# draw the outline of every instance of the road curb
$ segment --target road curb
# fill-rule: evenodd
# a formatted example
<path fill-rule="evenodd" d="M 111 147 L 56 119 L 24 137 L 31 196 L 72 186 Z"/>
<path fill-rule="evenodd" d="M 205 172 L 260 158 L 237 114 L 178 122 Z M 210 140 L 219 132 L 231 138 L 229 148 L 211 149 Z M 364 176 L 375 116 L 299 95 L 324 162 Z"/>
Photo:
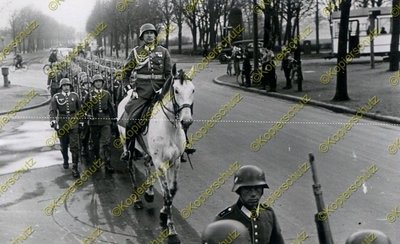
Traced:
<path fill-rule="evenodd" d="M 244 87 L 237 85 L 239 84 L 234 84 L 219 80 L 220 76 L 219 76 L 215 78 L 214 77 L 213 82 L 217 84 L 222 85 L 228 86 L 244 90 L 250 92 L 256 93 L 280 99 L 298 102 L 302 99 L 301 97 L 290 95 L 273 92 L 268 92 L 254 88 L 250 87 Z M 357 111 L 356 110 L 344 106 L 336 105 L 314 100 L 312 99 L 306 104 L 324 108 L 338 113 L 344 113 L 356 115 Z M 381 115 L 376 113 L 364 113 L 363 116 L 374 120 L 381 121 L 393 124 L 400 124 L 400 118 L 397 117 Z"/>
<path fill-rule="evenodd" d="M 17 112 L 24 111 L 36 108 L 43 106 L 44 106 L 50 103 L 51 99 L 51 98 L 50 96 L 47 100 L 41 103 L 27 107 L 22 108 L 17 111 Z M 0 115 L 4 115 L 12 112 L 12 110 L 10 111 L 4 112 L 0 112 Z"/>

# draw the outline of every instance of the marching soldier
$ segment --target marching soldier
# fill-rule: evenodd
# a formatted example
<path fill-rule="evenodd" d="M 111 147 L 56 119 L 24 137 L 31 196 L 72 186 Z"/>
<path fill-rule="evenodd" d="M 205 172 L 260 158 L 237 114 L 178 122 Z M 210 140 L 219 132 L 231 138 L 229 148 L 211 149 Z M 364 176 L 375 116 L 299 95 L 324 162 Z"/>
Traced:
<path fill-rule="evenodd" d="M 60 88 L 63 90 L 59 93 L 56 93 L 52 98 L 50 106 L 50 110 L 49 115 L 50 115 L 51 127 L 56 129 L 59 139 L 60 137 L 61 150 L 63 157 L 64 161 L 63 165 L 64 169 L 68 169 L 69 165 L 68 160 L 68 146 L 70 146 L 70 150 L 72 155 L 72 160 L 73 166 L 72 171 L 73 177 L 78 178 L 80 177 L 78 168 L 79 156 L 79 139 L 77 118 L 75 114 L 79 111 L 81 105 L 78 94 L 71 92 L 72 86 L 71 81 L 67 78 L 62 78 L 60 84 Z M 56 122 L 56 117 L 58 120 L 58 125 Z"/>
<path fill-rule="evenodd" d="M 81 155 L 83 156 L 87 156 L 88 154 L 89 144 L 90 132 L 89 123 L 87 119 L 80 121 L 80 127 L 81 125 L 80 131 L 81 147 L 82 145 L 81 151 Z M 84 104 L 84 100 L 89 93 L 89 89 L 90 89 L 92 85 L 92 81 L 88 78 L 85 72 L 82 72 L 82 75 L 80 76 L 81 84 L 81 103 Z"/>
<path fill-rule="evenodd" d="M 209 224 L 203 232 L 202 237 L 202 244 L 218 244 L 223 243 L 242 244 L 246 244 L 250 243 L 250 237 L 247 228 L 241 223 L 237 221 L 233 220 L 220 220 Z"/>
<path fill-rule="evenodd" d="M 234 185 L 232 191 L 237 193 L 239 197 L 238 201 L 233 205 L 227 208 L 217 215 L 216 220 L 230 219 L 239 221 L 240 222 L 247 227 L 253 244 L 283 244 L 284 242 L 279 225 L 274 212 L 272 208 L 261 204 L 259 202 L 263 194 L 263 188 L 269 188 L 266 182 L 264 172 L 259 167 L 251 165 L 245 165 L 238 169 L 234 178 Z"/>
<path fill-rule="evenodd" d="M 94 89 L 89 92 L 85 99 L 85 104 L 89 104 L 90 101 L 93 105 L 91 108 L 93 118 L 90 122 L 90 129 L 93 133 L 91 134 L 94 145 L 94 149 L 95 155 L 99 155 L 99 156 L 105 163 L 105 168 L 109 173 L 113 173 L 114 169 L 111 165 L 111 131 L 112 119 L 116 119 L 116 114 L 112 103 L 111 94 L 107 91 L 103 89 L 104 83 L 103 77 L 99 74 L 95 74 L 92 79 Z"/>

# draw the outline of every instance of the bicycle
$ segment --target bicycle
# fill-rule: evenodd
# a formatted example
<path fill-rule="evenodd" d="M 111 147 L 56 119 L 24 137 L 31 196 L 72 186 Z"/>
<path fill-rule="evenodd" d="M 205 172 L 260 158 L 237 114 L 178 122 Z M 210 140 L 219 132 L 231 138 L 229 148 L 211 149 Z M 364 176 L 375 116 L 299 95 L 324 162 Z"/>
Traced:
<path fill-rule="evenodd" d="M 50 71 L 52 68 L 52 64 L 45 64 L 42 69 L 43 69 L 44 74 L 48 75 Z"/>
<path fill-rule="evenodd" d="M 27 71 L 28 70 L 28 66 L 26 62 L 25 61 L 21 62 L 21 67 L 16 67 L 16 63 L 14 59 L 13 65 L 9 67 L 10 71 L 13 72 L 17 70 Z"/>

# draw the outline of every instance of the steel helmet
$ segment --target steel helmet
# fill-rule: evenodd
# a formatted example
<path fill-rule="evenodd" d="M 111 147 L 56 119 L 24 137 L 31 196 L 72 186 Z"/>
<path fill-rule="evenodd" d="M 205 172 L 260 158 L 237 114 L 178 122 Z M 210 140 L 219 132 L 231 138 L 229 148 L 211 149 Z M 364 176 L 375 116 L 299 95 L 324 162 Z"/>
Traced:
<path fill-rule="evenodd" d="M 265 175 L 265 174 L 262 169 L 256 166 L 252 165 L 244 165 L 237 170 L 234 177 L 234 183 L 232 191 L 236 193 L 238 189 L 243 186 L 263 186 L 263 188 L 269 188 L 269 187 L 266 182 Z"/>
<path fill-rule="evenodd" d="M 240 222 L 235 220 L 229 220 L 220 220 L 212 223 L 207 226 L 203 232 L 202 237 L 202 244 L 209 244 L 230 243 L 237 244 L 250 243 L 251 241 L 248 229 Z"/>
<path fill-rule="evenodd" d="M 104 79 L 101 74 L 95 74 L 92 79 L 93 84 L 95 81 L 99 80 L 103 81 L 104 84 Z"/>
<path fill-rule="evenodd" d="M 362 244 L 366 243 L 383 244 L 391 244 L 391 242 L 389 238 L 382 232 L 377 230 L 361 230 L 359 231 L 354 233 L 346 240 L 346 244 Z"/>
<path fill-rule="evenodd" d="M 154 31 L 156 36 L 158 35 L 158 33 L 154 25 L 150 23 L 147 23 L 143 24 L 140 28 L 140 30 L 139 39 L 143 40 L 142 39 L 143 33 L 146 31 L 150 31 L 148 30 Z"/>
<path fill-rule="evenodd" d="M 72 83 L 69 78 L 62 78 L 60 82 L 60 84 L 59 88 L 60 88 L 64 85 L 66 85 L 66 84 L 71 86 L 72 89 Z"/>

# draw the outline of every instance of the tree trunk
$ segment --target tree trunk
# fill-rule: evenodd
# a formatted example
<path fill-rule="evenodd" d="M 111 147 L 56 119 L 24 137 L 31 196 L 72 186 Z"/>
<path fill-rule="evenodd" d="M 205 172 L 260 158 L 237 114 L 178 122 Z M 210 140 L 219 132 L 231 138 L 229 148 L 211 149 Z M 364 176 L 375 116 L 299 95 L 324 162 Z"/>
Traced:
<path fill-rule="evenodd" d="M 395 71 L 399 70 L 399 44 L 400 24 L 400 15 L 396 14 L 398 15 L 393 16 L 392 20 L 392 24 L 393 28 L 391 39 L 390 56 L 390 63 L 389 70 L 391 71 Z M 392 7 L 393 9 L 396 7 L 400 4 L 400 0 L 394 0 L 392 1 L 393 3 Z M 391 11 L 394 12 L 394 10 Z"/>
<path fill-rule="evenodd" d="M 340 8 L 341 12 L 340 27 L 339 32 L 338 49 L 337 66 L 341 60 L 345 60 L 345 56 L 347 55 L 347 41 L 348 37 L 349 17 L 351 4 L 351 0 L 344 0 L 341 4 Z M 346 62 L 343 67 L 338 71 L 337 76 L 336 93 L 333 99 L 335 101 L 345 101 L 350 100 L 347 90 L 347 67 Z"/>

